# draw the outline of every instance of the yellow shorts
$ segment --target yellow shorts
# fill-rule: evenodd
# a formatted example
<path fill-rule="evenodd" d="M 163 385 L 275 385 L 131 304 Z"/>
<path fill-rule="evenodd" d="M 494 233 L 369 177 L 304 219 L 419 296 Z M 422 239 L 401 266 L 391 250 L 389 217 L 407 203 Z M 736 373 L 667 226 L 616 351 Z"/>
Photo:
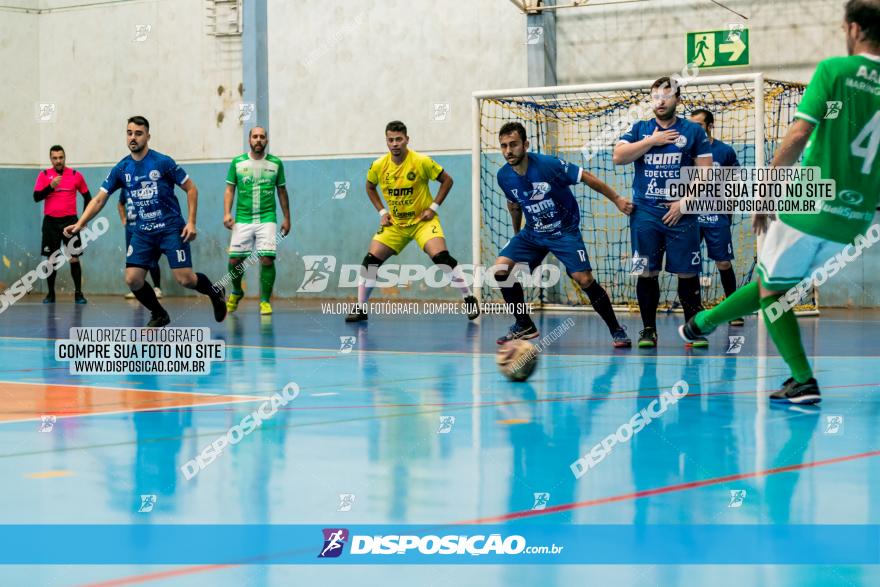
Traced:
<path fill-rule="evenodd" d="M 411 240 L 415 239 L 420 249 L 424 248 L 425 244 L 433 238 L 445 238 L 438 216 L 428 221 L 422 221 L 410 226 L 402 227 L 394 225 L 379 228 L 373 239 L 389 247 L 399 254 Z"/>

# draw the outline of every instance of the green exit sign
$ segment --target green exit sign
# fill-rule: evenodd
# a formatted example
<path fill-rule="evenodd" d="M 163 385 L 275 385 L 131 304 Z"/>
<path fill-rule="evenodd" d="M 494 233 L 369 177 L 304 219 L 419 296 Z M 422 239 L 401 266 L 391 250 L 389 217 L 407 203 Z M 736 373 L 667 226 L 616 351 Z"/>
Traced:
<path fill-rule="evenodd" d="M 695 65 L 700 68 L 712 68 L 738 66 L 745 66 L 749 64 L 749 29 L 732 26 L 730 29 L 687 33 L 687 63 Z"/>

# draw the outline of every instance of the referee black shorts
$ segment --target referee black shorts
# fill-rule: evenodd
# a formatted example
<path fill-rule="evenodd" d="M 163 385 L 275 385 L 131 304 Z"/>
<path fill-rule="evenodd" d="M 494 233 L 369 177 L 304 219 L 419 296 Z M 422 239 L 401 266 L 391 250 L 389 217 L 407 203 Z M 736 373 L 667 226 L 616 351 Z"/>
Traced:
<path fill-rule="evenodd" d="M 70 242 L 71 238 L 64 236 L 63 229 L 68 226 L 74 224 L 78 221 L 78 217 L 74 215 L 61 217 L 43 216 L 42 232 L 41 253 L 44 256 L 49 256 L 61 247 L 62 243 L 66 245 Z M 79 257 L 79 254 L 74 254 L 73 257 Z"/>

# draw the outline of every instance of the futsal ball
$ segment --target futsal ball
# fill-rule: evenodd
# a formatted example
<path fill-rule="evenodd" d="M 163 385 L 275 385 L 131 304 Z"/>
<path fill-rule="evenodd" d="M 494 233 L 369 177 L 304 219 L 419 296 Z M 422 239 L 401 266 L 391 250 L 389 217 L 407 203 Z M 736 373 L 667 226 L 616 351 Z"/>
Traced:
<path fill-rule="evenodd" d="M 538 363 L 538 352 L 535 346 L 524 340 L 514 340 L 503 344 L 499 348 L 496 357 L 497 364 L 502 374 L 510 380 L 520 382 L 527 380 L 534 371 Z"/>

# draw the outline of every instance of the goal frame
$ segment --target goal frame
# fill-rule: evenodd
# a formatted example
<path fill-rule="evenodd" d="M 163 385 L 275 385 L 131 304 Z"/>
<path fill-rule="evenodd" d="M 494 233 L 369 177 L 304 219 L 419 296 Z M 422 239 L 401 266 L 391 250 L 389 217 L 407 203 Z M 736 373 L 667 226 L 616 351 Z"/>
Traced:
<path fill-rule="evenodd" d="M 537 87 L 526 87 L 476 91 L 472 93 L 472 160 L 471 164 L 472 204 L 472 221 L 471 232 L 473 265 L 480 266 L 484 261 L 481 253 L 482 203 L 481 199 L 482 129 L 481 105 L 483 101 L 489 99 L 525 96 L 551 96 L 557 94 L 584 92 L 607 92 L 625 90 L 642 90 L 650 87 L 654 82 L 653 78 L 644 80 Z M 685 85 L 702 85 L 744 83 L 749 84 L 753 87 L 755 104 L 754 129 L 755 166 L 760 167 L 766 165 L 765 156 L 766 139 L 765 134 L 765 81 L 782 81 L 765 79 L 763 72 L 754 73 L 707 76 L 700 76 L 695 81 Z M 572 311 L 592 310 L 589 306 L 575 306 L 563 304 L 549 304 L 541 303 L 536 309 Z M 798 315 L 818 315 L 818 300 L 814 290 L 815 310 L 798 311 Z M 759 251 L 763 240 L 762 236 L 757 236 L 757 246 Z M 475 286 L 476 296 L 480 297 L 480 283 Z"/>

